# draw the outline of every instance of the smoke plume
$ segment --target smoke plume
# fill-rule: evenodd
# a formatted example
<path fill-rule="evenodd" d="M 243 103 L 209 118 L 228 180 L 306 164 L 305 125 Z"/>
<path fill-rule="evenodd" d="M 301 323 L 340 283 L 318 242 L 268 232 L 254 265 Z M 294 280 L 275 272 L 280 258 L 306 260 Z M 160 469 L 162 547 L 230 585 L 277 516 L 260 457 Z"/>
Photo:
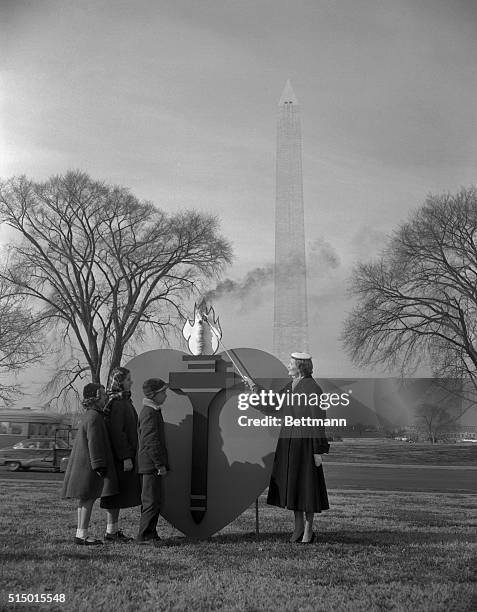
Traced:
<path fill-rule="evenodd" d="M 273 283 L 274 277 L 275 264 L 271 263 L 258 267 L 251 270 L 240 280 L 236 280 L 229 278 L 220 281 L 215 287 L 210 289 L 203 294 L 203 298 L 208 304 L 214 303 L 224 297 L 232 298 L 239 302 L 242 308 L 259 305 L 264 299 L 263 290 L 267 288 Z M 308 260 L 307 273 L 308 278 L 320 276 L 325 272 L 339 267 L 341 262 L 335 248 L 323 238 L 318 238 L 308 244 L 307 255 Z M 291 258 L 288 263 L 289 273 L 292 274 L 296 272 L 296 267 Z"/>
<path fill-rule="evenodd" d="M 335 269 L 339 267 L 341 262 L 338 254 L 333 246 L 322 237 L 320 237 L 308 243 L 307 248 L 307 258 L 309 262 L 308 267 L 308 274 L 312 274 L 313 270 L 318 271 L 322 271 L 330 269 Z"/>
<path fill-rule="evenodd" d="M 203 297 L 208 303 L 216 301 L 225 296 L 234 297 L 242 301 L 254 294 L 261 294 L 261 289 L 273 281 L 274 268 L 274 264 L 269 264 L 263 267 L 258 267 L 248 272 L 242 280 L 236 281 L 229 278 L 223 280 L 218 283 L 215 288 L 211 289 L 205 293 Z"/>

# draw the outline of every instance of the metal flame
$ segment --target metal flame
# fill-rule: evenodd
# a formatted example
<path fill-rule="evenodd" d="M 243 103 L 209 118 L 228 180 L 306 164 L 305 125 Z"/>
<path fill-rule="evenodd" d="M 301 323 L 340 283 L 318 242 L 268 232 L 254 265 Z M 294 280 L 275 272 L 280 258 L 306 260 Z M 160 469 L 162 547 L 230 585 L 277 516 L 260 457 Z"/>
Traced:
<path fill-rule="evenodd" d="M 212 306 L 208 307 L 204 299 L 198 304 L 194 304 L 194 317 L 192 322 L 187 319 L 182 330 L 183 335 L 188 344 L 189 351 L 194 355 L 212 355 L 216 353 L 218 349 L 220 340 L 222 336 L 222 332 L 219 321 Z"/>

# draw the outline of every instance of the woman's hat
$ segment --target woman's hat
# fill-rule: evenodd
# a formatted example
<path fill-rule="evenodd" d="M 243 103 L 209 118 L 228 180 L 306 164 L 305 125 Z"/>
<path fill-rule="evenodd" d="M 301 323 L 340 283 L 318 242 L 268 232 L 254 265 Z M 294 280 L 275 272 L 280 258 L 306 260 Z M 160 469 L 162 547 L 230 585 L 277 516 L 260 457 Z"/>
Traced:
<path fill-rule="evenodd" d="M 295 359 L 306 360 L 312 359 L 312 357 L 310 354 L 302 352 L 293 352 L 292 354 L 291 352 L 291 357 Z"/>

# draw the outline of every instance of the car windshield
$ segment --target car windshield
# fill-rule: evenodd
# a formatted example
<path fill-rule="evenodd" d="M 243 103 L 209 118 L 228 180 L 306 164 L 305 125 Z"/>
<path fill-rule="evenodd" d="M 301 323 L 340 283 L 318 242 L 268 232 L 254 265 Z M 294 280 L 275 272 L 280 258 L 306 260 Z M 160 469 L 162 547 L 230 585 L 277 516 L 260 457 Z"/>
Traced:
<path fill-rule="evenodd" d="M 52 439 L 28 439 L 17 443 L 12 447 L 15 449 L 38 449 L 42 450 L 49 449 L 54 449 L 55 447 L 58 449 L 69 449 L 68 444 L 64 440 L 58 439 L 56 441 Z"/>
<path fill-rule="evenodd" d="M 13 447 L 15 449 L 28 449 L 37 448 L 38 441 L 34 440 L 25 440 L 15 444 Z"/>
<path fill-rule="evenodd" d="M 57 439 L 56 442 L 56 448 L 61 449 L 68 449 L 70 448 L 67 443 L 63 440 L 61 439 Z"/>

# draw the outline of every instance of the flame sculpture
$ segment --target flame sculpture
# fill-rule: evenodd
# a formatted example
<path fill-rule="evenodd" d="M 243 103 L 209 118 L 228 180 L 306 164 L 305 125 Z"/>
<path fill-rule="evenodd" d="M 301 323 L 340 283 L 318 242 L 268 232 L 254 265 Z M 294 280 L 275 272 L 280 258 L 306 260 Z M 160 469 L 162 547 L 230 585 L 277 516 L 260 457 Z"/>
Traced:
<path fill-rule="evenodd" d="M 217 352 L 222 335 L 222 331 L 220 325 L 218 316 L 216 319 L 215 311 L 212 306 L 208 307 L 204 299 L 199 305 L 194 304 L 194 319 L 192 324 L 187 318 L 182 331 L 183 335 L 188 344 L 189 350 L 193 355 L 212 355 Z"/>

